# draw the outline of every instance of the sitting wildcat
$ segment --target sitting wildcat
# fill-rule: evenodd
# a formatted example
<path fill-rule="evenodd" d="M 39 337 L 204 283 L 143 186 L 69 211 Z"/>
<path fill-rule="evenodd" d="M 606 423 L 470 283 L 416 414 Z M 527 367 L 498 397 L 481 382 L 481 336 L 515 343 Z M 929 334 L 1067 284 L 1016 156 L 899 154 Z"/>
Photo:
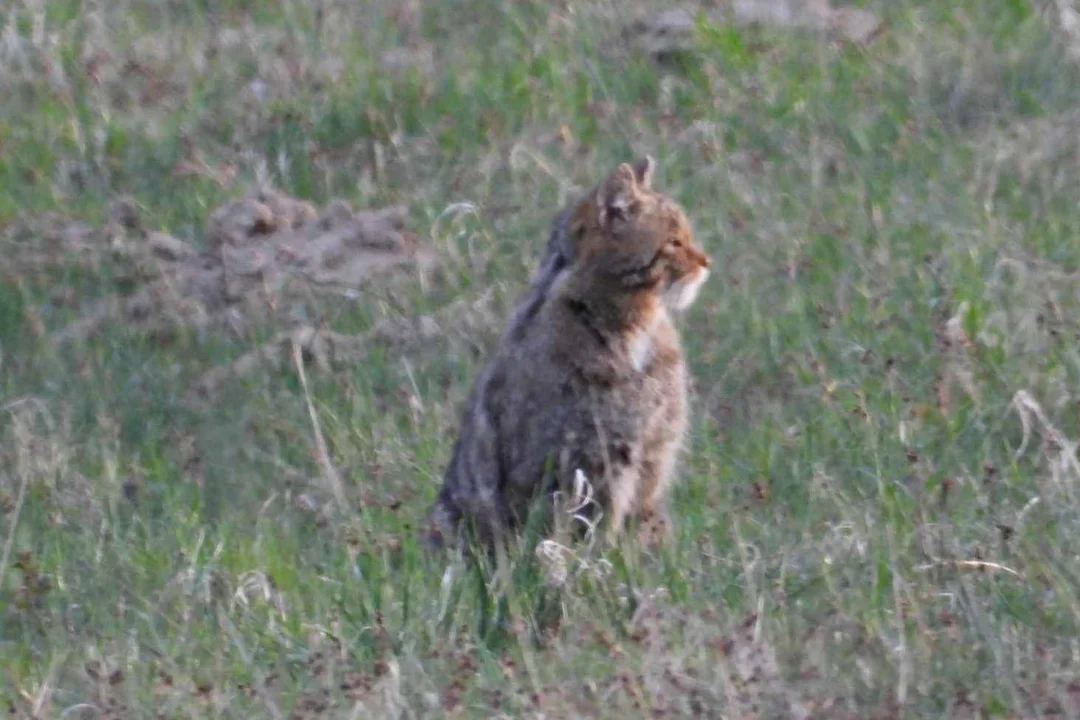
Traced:
<path fill-rule="evenodd" d="M 688 308 L 709 273 L 710 258 L 694 244 L 688 218 L 673 200 L 651 189 L 652 160 L 647 156 L 633 165 L 623 163 L 586 197 L 559 216 L 548 246 L 548 254 L 525 297 L 518 304 L 498 349 L 478 378 L 463 413 L 459 437 L 431 516 L 429 541 L 436 546 L 458 538 L 463 521 L 468 521 L 488 547 L 521 526 L 533 500 L 544 491 L 569 490 L 578 469 L 592 485 L 606 524 L 607 540 L 614 541 L 630 517 L 661 526 L 664 535 L 671 533 L 666 501 L 676 459 L 688 423 L 685 362 L 670 312 Z"/>

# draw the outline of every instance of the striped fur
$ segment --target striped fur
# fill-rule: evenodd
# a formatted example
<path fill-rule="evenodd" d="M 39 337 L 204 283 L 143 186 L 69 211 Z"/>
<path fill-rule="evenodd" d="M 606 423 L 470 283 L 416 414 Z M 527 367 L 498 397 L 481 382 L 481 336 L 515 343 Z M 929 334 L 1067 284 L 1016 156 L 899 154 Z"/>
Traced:
<path fill-rule="evenodd" d="M 708 257 L 693 245 L 690 225 L 679 206 L 650 188 L 651 159 L 622 165 L 584 198 L 561 213 L 553 225 L 546 254 L 529 288 L 515 306 L 500 345 L 478 377 L 464 408 L 458 437 L 431 515 L 429 539 L 436 545 L 456 540 L 465 520 L 477 531 L 476 539 L 489 546 L 519 527 L 533 498 L 570 485 L 576 470 L 582 470 L 595 488 L 610 538 L 617 536 L 628 517 L 643 517 L 670 527 L 665 501 L 687 422 L 686 375 L 681 348 L 670 316 L 669 299 L 690 297 L 707 275 Z"/>

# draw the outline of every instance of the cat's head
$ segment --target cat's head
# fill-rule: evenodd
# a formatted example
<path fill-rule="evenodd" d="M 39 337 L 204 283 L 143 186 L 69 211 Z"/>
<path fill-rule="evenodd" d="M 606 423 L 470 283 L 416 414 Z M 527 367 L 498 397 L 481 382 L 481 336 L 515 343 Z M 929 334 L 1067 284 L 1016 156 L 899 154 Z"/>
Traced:
<path fill-rule="evenodd" d="M 691 305 L 709 274 L 710 258 L 695 242 L 690 222 L 682 208 L 671 198 L 652 189 L 651 182 L 654 165 L 651 157 L 645 156 L 634 163 L 622 163 L 579 204 L 574 213 L 572 224 L 577 256 L 574 262 L 588 268 L 599 278 L 630 290 L 654 291 L 660 294 L 669 308 L 681 310 Z"/>

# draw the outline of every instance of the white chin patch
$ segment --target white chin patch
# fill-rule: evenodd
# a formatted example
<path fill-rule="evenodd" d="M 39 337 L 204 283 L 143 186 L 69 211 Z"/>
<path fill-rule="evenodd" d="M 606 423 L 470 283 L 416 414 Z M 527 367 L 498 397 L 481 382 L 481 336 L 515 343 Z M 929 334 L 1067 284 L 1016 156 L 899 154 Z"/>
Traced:
<path fill-rule="evenodd" d="M 699 290 L 709 276 L 710 271 L 706 269 L 699 269 L 696 273 L 673 284 L 665 294 L 666 303 L 675 310 L 685 310 L 696 300 Z"/>

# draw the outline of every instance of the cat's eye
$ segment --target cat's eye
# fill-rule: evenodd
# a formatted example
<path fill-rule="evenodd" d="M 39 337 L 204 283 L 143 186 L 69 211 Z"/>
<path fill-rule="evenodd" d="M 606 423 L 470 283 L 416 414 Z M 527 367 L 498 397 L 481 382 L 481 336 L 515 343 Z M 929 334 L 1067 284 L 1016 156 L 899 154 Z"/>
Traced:
<path fill-rule="evenodd" d="M 683 244 L 681 240 L 677 238 L 671 240 L 671 245 L 676 248 L 680 248 L 684 245 Z"/>

